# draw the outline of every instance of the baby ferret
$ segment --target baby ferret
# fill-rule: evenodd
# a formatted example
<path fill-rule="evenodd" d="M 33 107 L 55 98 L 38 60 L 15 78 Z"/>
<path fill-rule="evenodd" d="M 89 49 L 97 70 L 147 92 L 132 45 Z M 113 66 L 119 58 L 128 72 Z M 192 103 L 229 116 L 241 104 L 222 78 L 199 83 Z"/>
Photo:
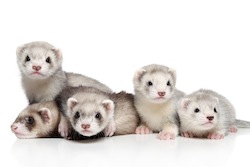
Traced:
<path fill-rule="evenodd" d="M 73 86 L 91 86 L 99 89 L 106 92 L 112 92 L 110 88 L 96 80 L 86 76 L 78 74 L 69 73 L 65 73 L 62 69 L 62 62 L 63 58 L 62 53 L 59 49 L 50 44 L 46 42 L 40 41 L 35 41 L 37 42 L 32 42 L 19 46 L 16 51 L 17 59 L 18 66 L 20 70 L 22 78 L 22 85 L 24 89 L 30 104 L 45 101 L 55 100 L 54 99 L 62 90 L 66 85 Z"/>
<path fill-rule="evenodd" d="M 133 102 L 133 95 L 128 93 L 123 92 L 117 93 L 107 93 L 91 87 L 69 87 L 64 89 L 60 95 L 55 99 L 59 107 L 61 112 L 65 115 L 68 121 L 63 122 L 59 128 L 59 132 L 63 137 L 71 139 L 80 139 L 74 135 L 80 136 L 88 136 L 88 137 L 97 135 L 102 132 L 103 132 L 105 136 L 120 135 L 129 134 L 133 134 L 138 124 L 139 119 Z M 73 136 L 70 134 L 74 134 Z"/>
<path fill-rule="evenodd" d="M 19 113 L 19 114 L 11 126 L 11 129 L 14 134 L 19 138 L 34 138 L 55 137 L 59 137 L 58 130 L 58 126 L 61 116 L 56 104 L 54 101 L 50 101 L 46 102 L 42 102 L 33 104 L 28 106 Z"/>
<path fill-rule="evenodd" d="M 177 116 L 177 103 L 180 98 L 184 96 L 184 93 L 180 91 L 175 88 L 176 82 L 176 72 L 175 70 L 162 65 L 155 64 L 151 64 L 143 67 L 135 72 L 133 81 L 134 85 L 135 97 L 135 106 L 139 114 L 141 122 L 136 131 L 137 134 L 147 134 L 155 132 L 159 133 L 158 138 L 162 140 L 170 139 L 174 139 L 178 134 L 178 126 L 179 124 Z"/>
<path fill-rule="evenodd" d="M 233 106 L 228 99 L 214 91 L 210 90 L 201 89 L 186 96 L 180 101 L 179 106 L 178 113 L 180 120 L 180 134 L 185 137 L 198 137 L 203 138 L 205 137 L 211 139 L 223 139 L 225 135 L 229 132 L 237 132 L 237 126 L 242 127 L 250 127 L 250 122 L 243 121 L 239 120 L 236 120 L 235 110 Z"/>

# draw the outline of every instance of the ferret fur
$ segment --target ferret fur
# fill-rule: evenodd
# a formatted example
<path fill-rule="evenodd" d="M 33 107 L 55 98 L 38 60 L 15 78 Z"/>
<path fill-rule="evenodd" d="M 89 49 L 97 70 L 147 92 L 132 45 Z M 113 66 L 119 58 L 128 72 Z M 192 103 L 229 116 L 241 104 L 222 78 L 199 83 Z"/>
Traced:
<path fill-rule="evenodd" d="M 69 87 L 64 89 L 60 95 L 55 99 L 59 107 L 61 112 L 65 115 L 68 121 L 61 124 L 59 131 L 64 137 L 77 140 L 84 136 L 94 136 L 103 132 L 107 136 L 117 135 L 132 134 L 134 133 L 139 121 L 138 115 L 134 106 L 133 100 L 133 95 L 124 92 L 116 93 L 107 93 L 91 87 Z M 91 134 L 82 133 L 82 128 L 81 126 L 86 119 L 88 115 L 92 120 L 90 124 L 93 128 Z M 95 117 L 98 111 L 101 115 L 102 120 L 97 120 Z M 80 121 L 75 119 L 75 115 L 77 111 L 80 113 Z M 76 133 L 80 138 L 75 137 Z M 69 132 L 66 131 L 69 130 Z"/>
<path fill-rule="evenodd" d="M 229 132 L 237 132 L 237 127 L 250 127 L 250 122 L 243 121 L 239 120 L 236 120 L 235 110 L 233 106 L 228 99 L 214 91 L 205 89 L 201 89 L 186 96 L 180 101 L 178 109 L 178 113 L 180 120 L 180 132 L 182 136 L 187 137 L 198 137 L 202 138 L 205 137 L 211 139 L 223 139 L 225 135 Z"/>
<path fill-rule="evenodd" d="M 17 56 L 17 60 L 18 66 L 20 70 L 22 78 L 22 85 L 30 104 L 37 103 L 37 102 L 54 100 L 54 99 L 67 85 L 72 86 L 91 86 L 106 92 L 112 92 L 112 90 L 105 85 L 96 80 L 83 75 L 71 73 L 65 73 L 62 69 L 62 61 L 63 59 L 61 51 L 50 44 L 46 42 L 38 41 L 25 44 L 18 47 L 16 51 Z"/>
<path fill-rule="evenodd" d="M 55 137 L 59 137 L 58 130 L 58 125 L 61 117 L 61 113 L 59 111 L 55 102 L 53 101 L 50 101 L 46 102 L 42 102 L 33 104 L 28 106 L 19 113 L 19 114 L 11 126 L 11 129 L 14 134 L 19 138 L 34 138 Z"/>
<path fill-rule="evenodd" d="M 174 139 L 178 134 L 178 127 L 179 123 L 177 115 L 177 103 L 180 98 L 184 96 L 184 93 L 180 91 L 175 88 L 176 82 L 176 74 L 175 70 L 162 65 L 155 64 L 151 64 L 143 67 L 135 72 L 134 79 L 133 79 L 135 95 L 135 106 L 139 114 L 141 122 L 139 127 L 137 127 L 136 132 L 138 134 L 147 134 L 155 132 L 160 132 L 158 138 L 162 140 L 170 139 Z"/>

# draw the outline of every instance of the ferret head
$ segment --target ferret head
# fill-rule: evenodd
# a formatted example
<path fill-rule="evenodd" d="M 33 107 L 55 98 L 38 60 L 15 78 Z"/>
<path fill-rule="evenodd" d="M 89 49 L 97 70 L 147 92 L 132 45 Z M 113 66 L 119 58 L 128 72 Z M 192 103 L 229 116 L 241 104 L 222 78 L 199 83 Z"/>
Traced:
<path fill-rule="evenodd" d="M 113 118 L 114 114 L 114 102 L 110 100 L 96 101 L 89 100 L 82 102 L 80 102 L 77 98 L 73 97 L 72 97 L 68 99 L 67 104 L 68 107 L 67 114 L 70 119 L 71 124 L 74 129 L 79 133 L 84 136 L 91 136 L 95 135 L 104 130 L 104 128 L 108 125 L 109 121 Z"/>
<path fill-rule="evenodd" d="M 11 129 L 14 134 L 19 138 L 31 138 L 48 137 L 47 135 L 53 130 L 54 130 L 55 126 L 54 128 L 51 123 L 52 121 L 52 114 L 49 108 L 40 108 L 32 107 L 36 104 L 32 104 L 34 105 L 29 106 L 22 111 L 21 112 L 16 119 L 12 125 L 11 124 Z"/>
<path fill-rule="evenodd" d="M 161 65 L 157 65 L 153 64 L 154 65 L 149 65 L 142 68 L 136 71 L 133 81 L 134 83 L 135 92 L 138 92 L 151 102 L 158 103 L 162 103 L 167 101 L 173 94 L 175 89 L 176 79 L 176 74 L 175 70 Z"/>
<path fill-rule="evenodd" d="M 218 122 L 220 116 L 219 99 L 215 97 L 209 95 L 201 94 L 203 93 L 199 93 L 191 97 L 188 97 L 181 99 L 178 108 L 178 112 L 180 119 L 181 122 L 186 122 L 185 126 L 195 127 L 195 129 L 202 130 L 209 130 L 215 127 L 218 123 Z"/>
<path fill-rule="evenodd" d="M 49 77 L 55 73 L 61 66 L 62 62 L 62 55 L 61 51 L 48 43 L 44 42 L 32 42 L 23 45 L 17 48 L 16 52 L 17 56 L 17 60 L 20 71 L 26 76 L 32 79 L 45 79 Z"/>

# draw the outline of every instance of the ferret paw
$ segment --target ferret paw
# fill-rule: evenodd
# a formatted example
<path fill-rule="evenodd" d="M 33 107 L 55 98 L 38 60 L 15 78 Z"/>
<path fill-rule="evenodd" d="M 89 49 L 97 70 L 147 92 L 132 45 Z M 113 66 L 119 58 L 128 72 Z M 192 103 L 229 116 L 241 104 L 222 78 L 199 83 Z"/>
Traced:
<path fill-rule="evenodd" d="M 145 125 L 141 125 L 136 128 L 136 132 L 134 133 L 139 134 L 151 134 L 154 132 L 146 126 Z"/>
<path fill-rule="evenodd" d="M 67 125 L 63 124 L 60 123 L 58 127 L 58 132 L 63 138 L 67 138 L 69 133 L 69 129 Z"/>
<path fill-rule="evenodd" d="M 112 122 L 114 121 L 110 122 L 106 128 L 104 129 L 104 133 L 106 137 L 110 137 L 113 136 L 116 130 L 116 126 L 114 122 Z"/>
<path fill-rule="evenodd" d="M 158 138 L 161 140 L 174 140 L 175 138 L 175 134 L 174 133 L 161 131 L 158 135 Z"/>
<path fill-rule="evenodd" d="M 183 137 L 189 138 L 193 138 L 194 137 L 193 133 L 189 132 L 182 132 L 181 135 Z"/>
<path fill-rule="evenodd" d="M 208 139 L 213 139 L 217 140 L 220 139 L 224 139 L 224 135 L 219 133 L 213 132 L 215 133 L 211 133 L 208 135 Z"/>
<path fill-rule="evenodd" d="M 233 126 L 229 128 L 229 132 L 234 133 L 238 132 L 237 131 L 237 127 Z"/>

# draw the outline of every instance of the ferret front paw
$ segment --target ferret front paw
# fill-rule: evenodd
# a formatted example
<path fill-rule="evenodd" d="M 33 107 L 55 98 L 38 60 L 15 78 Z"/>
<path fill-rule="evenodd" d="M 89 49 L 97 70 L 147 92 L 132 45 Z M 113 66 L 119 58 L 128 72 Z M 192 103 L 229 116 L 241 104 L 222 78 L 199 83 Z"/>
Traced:
<path fill-rule="evenodd" d="M 181 136 L 188 138 L 193 138 L 194 137 L 193 133 L 189 132 L 183 132 L 182 131 Z"/>
<path fill-rule="evenodd" d="M 216 132 L 212 132 L 214 133 L 210 133 L 208 136 L 208 139 L 213 139 L 217 140 L 220 139 L 224 139 L 224 135 Z"/>
<path fill-rule="evenodd" d="M 134 133 L 139 134 L 152 134 L 153 132 L 151 129 L 144 125 L 141 125 L 136 128 L 136 132 Z"/>
<path fill-rule="evenodd" d="M 58 132 L 63 138 L 67 138 L 69 133 L 69 129 L 67 124 L 61 123 L 60 123 L 58 127 Z"/>
<path fill-rule="evenodd" d="M 104 133 L 106 137 L 110 137 L 113 136 L 116 130 L 116 126 L 114 121 L 111 121 L 106 128 L 105 127 Z"/>
<path fill-rule="evenodd" d="M 158 138 L 161 140 L 174 140 L 176 135 L 174 133 L 161 131 L 158 135 Z"/>
<path fill-rule="evenodd" d="M 237 131 L 237 127 L 233 126 L 229 128 L 229 132 L 234 133 L 238 132 Z"/>

